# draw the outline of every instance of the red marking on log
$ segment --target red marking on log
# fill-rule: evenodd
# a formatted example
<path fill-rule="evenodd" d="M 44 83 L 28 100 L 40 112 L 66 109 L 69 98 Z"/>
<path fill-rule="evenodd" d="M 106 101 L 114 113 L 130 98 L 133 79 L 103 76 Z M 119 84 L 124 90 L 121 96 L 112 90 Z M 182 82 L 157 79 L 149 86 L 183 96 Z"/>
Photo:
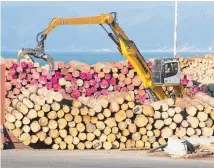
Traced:
<path fill-rule="evenodd" d="M 128 61 L 127 66 L 129 68 L 133 68 L 132 64 Z"/>
<path fill-rule="evenodd" d="M 47 79 L 46 76 L 40 76 L 39 83 L 42 84 L 46 84 L 47 83 Z"/>
<path fill-rule="evenodd" d="M 54 84 L 56 84 L 58 81 L 57 77 L 52 77 L 51 82 Z"/>
<path fill-rule="evenodd" d="M 104 79 L 104 81 L 103 79 L 100 83 L 101 88 L 103 88 L 103 89 L 108 87 L 109 86 L 108 81 Z"/>
<path fill-rule="evenodd" d="M 121 87 L 119 85 L 115 85 L 117 86 L 114 86 L 114 90 L 116 91 L 120 91 Z"/>
<path fill-rule="evenodd" d="M 13 63 L 13 68 L 17 69 L 18 65 L 17 63 Z"/>
<path fill-rule="evenodd" d="M 85 80 L 87 76 L 86 73 L 81 72 L 80 74 L 80 78 L 84 80 L 84 78 Z"/>
<path fill-rule="evenodd" d="M 78 85 L 75 83 L 74 84 L 73 83 L 71 87 L 73 91 L 78 89 Z"/>
<path fill-rule="evenodd" d="M 23 61 L 21 63 L 21 67 L 24 68 L 26 68 L 27 67 L 27 63 Z"/>
<path fill-rule="evenodd" d="M 58 83 L 54 84 L 54 87 L 53 87 L 55 91 L 59 91 L 61 89 L 61 85 Z"/>
<path fill-rule="evenodd" d="M 181 80 L 181 82 L 182 84 L 187 85 L 188 83 L 188 79 L 184 78 Z"/>
<path fill-rule="evenodd" d="M 69 88 L 65 88 L 65 92 L 67 93 L 71 93 L 72 92 L 72 88 L 71 87 Z"/>
<path fill-rule="evenodd" d="M 112 79 L 111 78 L 111 75 L 108 73 L 105 74 L 105 79 L 108 80 Z"/>
<path fill-rule="evenodd" d="M 95 93 L 97 92 L 97 88 L 96 87 L 92 87 L 91 90 L 94 94 Z"/>
<path fill-rule="evenodd" d="M 109 81 L 109 84 L 114 85 L 116 85 L 116 79 L 112 77 Z"/>
<path fill-rule="evenodd" d="M 28 61 L 28 66 L 29 68 L 33 68 L 34 67 L 33 63 L 29 62 Z"/>
<path fill-rule="evenodd" d="M 139 99 L 141 102 L 145 101 L 147 97 L 145 95 L 141 95 L 140 94 Z"/>
<path fill-rule="evenodd" d="M 55 75 L 56 78 L 59 79 L 63 76 L 62 75 L 61 72 L 56 72 Z"/>
<path fill-rule="evenodd" d="M 50 74 L 49 74 L 46 76 L 48 80 L 51 80 L 52 79 L 52 75 Z"/>
<path fill-rule="evenodd" d="M 131 84 L 127 86 L 128 90 L 133 91 L 134 90 L 134 86 Z"/>
<path fill-rule="evenodd" d="M 191 91 L 194 93 L 200 92 L 200 88 L 197 86 L 193 86 L 195 87 L 191 88 Z"/>
<path fill-rule="evenodd" d="M 87 89 L 86 92 L 86 93 L 87 96 L 91 96 L 92 94 L 92 90 L 91 89 Z"/>
<path fill-rule="evenodd" d="M 103 96 L 104 95 L 105 96 L 109 94 L 109 91 L 107 89 L 103 89 L 101 92 Z"/>
<path fill-rule="evenodd" d="M 90 86 L 90 82 L 88 81 L 84 81 L 84 86 L 85 88 L 89 88 Z"/>
<path fill-rule="evenodd" d="M 26 68 L 25 71 L 26 75 L 27 74 L 31 72 L 31 69 L 30 68 Z"/>
<path fill-rule="evenodd" d="M 27 85 L 28 81 L 25 79 L 22 80 L 22 85 L 25 85 L 23 86 Z"/>
<path fill-rule="evenodd" d="M 79 90 L 82 94 L 83 93 L 87 90 L 82 86 L 80 88 L 79 86 Z"/>
<path fill-rule="evenodd" d="M 97 88 L 101 87 L 100 86 L 99 83 L 96 83 L 95 86 Z"/>
<path fill-rule="evenodd" d="M 97 83 L 96 82 L 95 80 L 91 80 L 89 81 L 91 86 L 93 86 Z"/>
<path fill-rule="evenodd" d="M 38 86 L 38 81 L 35 79 L 34 78 L 31 82 L 32 85 L 37 86 Z"/>
<path fill-rule="evenodd" d="M 72 95 L 72 97 L 76 98 L 76 99 L 80 97 L 80 92 L 77 90 L 73 90 Z"/>
<path fill-rule="evenodd" d="M 92 74 L 88 73 L 86 75 L 86 79 L 89 80 L 93 79 L 92 78 Z"/>
<path fill-rule="evenodd" d="M 32 74 L 37 72 L 35 68 L 32 68 L 31 71 Z"/>
<path fill-rule="evenodd" d="M 9 73 L 10 75 L 14 75 L 16 72 L 15 68 L 10 68 Z"/>
<path fill-rule="evenodd" d="M 52 82 L 47 82 L 46 85 L 47 89 L 51 89 L 53 85 Z"/>
<path fill-rule="evenodd" d="M 23 73 L 23 72 L 19 74 L 19 78 L 21 79 L 25 79 L 26 77 L 26 73 Z"/>
<path fill-rule="evenodd" d="M 124 87 L 123 88 L 122 87 L 120 91 L 123 92 L 128 92 L 128 88 Z"/>
<path fill-rule="evenodd" d="M 71 81 L 73 83 L 77 83 L 77 78 L 72 78 Z"/>
<path fill-rule="evenodd" d="M 72 80 L 72 75 L 68 73 L 65 77 L 65 80 L 70 81 Z"/>

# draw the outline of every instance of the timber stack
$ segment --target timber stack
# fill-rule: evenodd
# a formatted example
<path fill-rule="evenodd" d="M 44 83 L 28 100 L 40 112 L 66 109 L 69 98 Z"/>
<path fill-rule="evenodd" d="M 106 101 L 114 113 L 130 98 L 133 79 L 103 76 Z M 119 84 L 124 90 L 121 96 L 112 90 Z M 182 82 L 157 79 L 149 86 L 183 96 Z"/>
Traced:
<path fill-rule="evenodd" d="M 214 59 L 213 55 L 209 54 L 202 56 L 194 56 L 186 58 L 186 59 L 182 57 L 178 57 L 179 59 L 182 70 L 182 72 L 193 80 L 201 83 L 204 84 L 214 83 L 214 72 L 213 74 L 214 68 Z"/>
<path fill-rule="evenodd" d="M 37 87 L 30 85 L 20 88 L 20 93 L 12 98 L 6 98 L 6 127 L 12 132 L 14 136 L 21 140 L 26 145 L 34 145 L 37 149 L 42 143 L 46 148 L 61 149 L 67 149 L 71 150 L 76 149 L 103 149 L 108 150 L 112 149 L 135 148 L 153 148 L 166 143 L 168 138 L 174 136 L 181 138 L 196 136 L 194 137 L 209 137 L 214 136 L 214 99 L 203 93 L 198 93 L 192 98 L 186 98 L 180 99 L 176 102 L 172 99 L 141 105 L 134 102 L 134 95 L 130 93 L 112 93 L 107 96 L 98 96 L 96 99 L 92 97 L 80 97 L 77 99 L 62 94 L 58 92 L 51 91 L 44 87 Z"/>
<path fill-rule="evenodd" d="M 72 97 L 76 99 L 81 96 L 85 96 L 87 97 L 92 96 L 107 95 L 112 92 L 131 92 L 134 94 L 135 100 L 138 103 L 148 102 L 149 97 L 145 90 L 142 82 L 140 78 L 132 67 L 128 61 L 124 61 L 111 63 L 97 63 L 92 66 L 84 63 L 73 61 L 69 63 L 59 62 L 55 62 L 54 70 L 50 75 L 46 66 L 40 67 L 38 63 L 33 63 L 21 62 L 21 66 L 17 66 L 16 60 L 7 60 L 6 65 L 6 85 L 7 93 L 8 97 L 12 97 L 17 95 L 20 93 L 20 89 L 28 84 L 31 84 L 35 86 L 41 86 L 46 87 L 51 90 L 64 94 L 68 94 Z M 187 87 L 190 93 L 195 92 L 202 91 L 207 92 L 207 87 L 205 86 L 203 90 L 197 85 L 193 85 L 193 82 L 189 79 L 187 79 L 183 74 L 182 79 L 183 84 Z M 170 95 L 174 93 L 173 87 L 166 87 L 168 88 L 163 88 L 166 94 Z M 148 66 L 152 68 L 152 63 L 148 62 Z"/>

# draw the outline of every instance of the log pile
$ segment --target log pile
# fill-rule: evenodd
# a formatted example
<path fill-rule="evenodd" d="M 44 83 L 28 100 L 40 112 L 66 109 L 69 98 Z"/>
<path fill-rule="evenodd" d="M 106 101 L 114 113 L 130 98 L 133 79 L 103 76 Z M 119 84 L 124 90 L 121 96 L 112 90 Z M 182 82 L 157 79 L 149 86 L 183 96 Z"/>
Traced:
<path fill-rule="evenodd" d="M 74 61 L 72 61 L 69 63 L 59 62 L 55 62 L 55 66 L 54 70 L 52 74 L 48 74 L 48 68 L 45 66 L 40 67 L 38 63 L 29 63 L 22 61 L 21 65 L 19 68 L 15 60 L 7 60 L 6 65 L 7 70 L 6 73 L 6 85 L 7 93 L 8 97 L 12 97 L 17 95 L 20 93 L 20 89 L 24 86 L 31 84 L 35 86 L 44 86 L 51 90 L 64 94 L 68 94 L 72 97 L 77 99 L 81 96 L 85 96 L 87 97 L 92 96 L 107 95 L 112 92 L 132 92 L 135 98 L 135 102 L 140 103 L 147 102 L 149 98 L 143 86 L 143 84 L 136 72 L 128 61 L 124 61 L 111 63 L 98 63 L 91 66 L 87 64 Z M 183 74 L 182 78 L 182 82 L 189 90 L 189 95 L 196 92 L 201 91 L 207 92 L 207 88 L 203 86 L 201 87 L 194 85 L 190 78 L 186 78 Z M 168 97 L 174 93 L 173 87 L 163 88 Z M 149 60 L 148 64 L 152 69 L 152 64 Z"/>
<path fill-rule="evenodd" d="M 37 145 L 37 149 L 41 143 L 47 147 L 55 149 L 67 149 L 71 150 L 76 149 L 104 149 L 108 150 L 112 149 L 135 148 L 153 148 L 166 143 L 168 138 L 174 136 L 181 138 L 196 136 L 200 136 L 209 137 L 214 136 L 214 99 L 202 93 L 196 94 L 192 99 L 188 98 L 180 99 L 175 103 L 173 99 L 166 100 L 143 105 L 137 104 L 133 101 L 134 96 L 128 93 L 113 93 L 106 96 L 98 96 L 96 99 L 92 97 L 79 97 L 78 100 L 69 96 L 65 97 L 60 93 L 51 91 L 44 87 L 37 87 L 28 85 L 20 89 L 20 93 L 12 98 L 6 97 L 6 127 L 12 132 L 14 136 L 21 140 L 25 145 Z"/>
<path fill-rule="evenodd" d="M 203 84 L 205 84 L 214 83 L 214 59 L 213 55 L 209 54 L 207 55 L 202 56 L 204 57 L 198 56 L 189 57 L 185 59 L 183 57 L 179 57 L 179 59 L 182 71 L 184 74 L 191 78 L 191 80 L 197 81 Z"/>
<path fill-rule="evenodd" d="M 90 96 L 107 95 L 111 92 L 126 92 L 130 91 L 134 93 L 136 102 L 142 102 L 147 101 L 149 97 L 145 91 L 141 80 L 129 62 L 125 61 L 110 63 L 98 63 L 94 65 L 90 65 L 83 63 L 72 61 L 69 63 L 59 62 L 55 62 L 55 66 L 54 70 L 52 74 L 48 74 L 48 68 L 45 66 L 40 67 L 38 63 L 29 63 L 22 61 L 21 65 L 19 68 L 15 60 L 7 60 L 6 66 L 7 70 L 6 72 L 7 80 L 6 84 L 9 97 L 20 94 L 20 88 L 28 84 L 32 84 L 36 86 L 44 86 L 51 90 L 59 92 L 68 94 L 72 97 L 77 99 L 81 96 Z"/>

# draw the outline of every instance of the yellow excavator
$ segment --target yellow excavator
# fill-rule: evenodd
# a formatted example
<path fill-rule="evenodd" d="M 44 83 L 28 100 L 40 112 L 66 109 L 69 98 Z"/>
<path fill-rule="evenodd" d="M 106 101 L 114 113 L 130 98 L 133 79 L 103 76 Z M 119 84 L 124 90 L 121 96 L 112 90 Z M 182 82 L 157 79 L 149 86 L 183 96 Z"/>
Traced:
<path fill-rule="evenodd" d="M 164 91 L 163 92 L 162 86 L 173 86 L 175 91 L 174 98 L 182 97 L 184 90 L 182 85 L 180 81 L 180 76 L 181 68 L 180 70 L 179 60 L 176 58 L 163 58 L 155 59 L 152 71 L 148 66 L 147 63 L 141 54 L 134 42 L 128 38 L 122 29 L 119 25 L 117 19 L 117 15 L 116 11 L 111 13 L 103 14 L 92 16 L 81 17 L 63 18 L 53 18 L 48 27 L 37 35 L 37 44 L 36 48 L 29 48 L 21 49 L 18 54 L 18 64 L 23 57 L 30 59 L 28 60 L 33 60 L 31 56 L 45 60 L 49 65 L 50 71 L 52 71 L 54 66 L 54 62 L 52 57 L 45 53 L 44 48 L 44 42 L 50 32 L 56 27 L 62 25 L 74 25 L 93 24 L 97 24 L 101 26 L 116 45 L 120 53 L 126 57 L 132 65 L 142 80 L 144 86 L 151 99 L 154 101 L 161 100 L 168 98 Z M 107 32 L 109 31 L 103 26 L 107 24 L 110 28 L 111 32 Z"/>

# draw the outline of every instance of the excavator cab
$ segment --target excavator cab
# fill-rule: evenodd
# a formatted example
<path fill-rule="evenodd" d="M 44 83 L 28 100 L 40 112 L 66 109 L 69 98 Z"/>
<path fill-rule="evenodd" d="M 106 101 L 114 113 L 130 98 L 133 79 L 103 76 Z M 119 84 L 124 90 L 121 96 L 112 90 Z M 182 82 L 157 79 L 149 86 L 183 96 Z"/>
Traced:
<path fill-rule="evenodd" d="M 154 64 L 152 70 L 152 81 L 154 85 L 169 86 L 169 85 L 172 86 L 180 85 L 180 74 L 181 70 L 180 69 L 179 60 L 176 58 L 159 58 L 154 60 Z"/>

